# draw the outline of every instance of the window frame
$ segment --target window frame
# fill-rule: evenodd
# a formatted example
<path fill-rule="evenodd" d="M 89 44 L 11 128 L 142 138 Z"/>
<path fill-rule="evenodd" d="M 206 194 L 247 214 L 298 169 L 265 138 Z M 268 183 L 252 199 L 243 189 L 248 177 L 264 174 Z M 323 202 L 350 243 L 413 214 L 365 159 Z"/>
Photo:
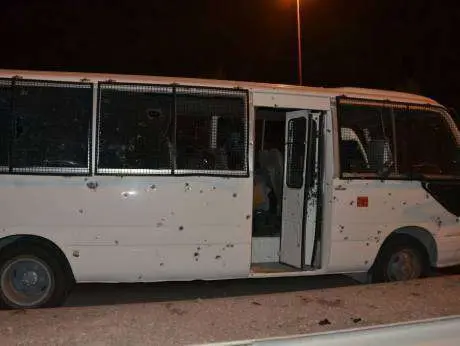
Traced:
<path fill-rule="evenodd" d="M 441 175 L 423 175 L 423 179 L 419 177 L 415 178 L 409 175 L 399 173 L 399 160 L 397 150 L 398 139 L 396 135 L 394 117 L 394 110 L 413 110 L 428 111 L 437 113 L 444 117 L 448 121 L 452 136 L 460 143 L 460 130 L 458 126 L 455 122 L 450 113 L 446 108 L 440 105 L 425 104 L 405 102 L 401 102 L 389 100 L 379 100 L 368 98 L 361 98 L 342 96 L 336 97 L 336 118 L 338 131 L 335 135 L 338 145 L 337 151 L 338 158 L 337 163 L 339 167 L 339 178 L 345 180 L 354 180 L 359 179 L 389 181 L 393 180 L 406 181 L 459 181 L 460 177 Z M 392 149 L 394 163 L 391 174 L 383 177 L 376 173 L 344 173 L 341 166 L 341 128 L 341 104 L 361 106 L 374 106 L 389 111 L 391 118 L 393 141 L 393 151 Z M 456 134 L 451 128 L 457 129 Z"/>
<path fill-rule="evenodd" d="M 96 154 L 95 176 L 205 176 L 235 178 L 245 178 L 249 177 L 249 142 L 250 120 L 249 97 L 249 90 L 240 88 L 230 88 L 168 84 L 129 83 L 125 82 L 106 81 L 97 83 L 97 89 L 96 140 Z M 99 163 L 101 136 L 101 86 L 107 86 L 111 89 L 119 90 L 120 87 L 130 91 L 135 91 L 140 88 L 144 90 L 160 90 L 164 94 L 166 90 L 170 90 L 173 100 L 173 115 L 171 139 L 172 141 L 172 167 L 169 169 L 146 169 L 100 168 Z M 208 97 L 217 96 L 221 96 L 240 97 L 244 106 L 244 117 L 240 117 L 244 124 L 244 169 L 240 170 L 217 170 L 177 169 L 177 143 L 176 139 L 177 129 L 177 95 L 192 95 Z"/>
<path fill-rule="evenodd" d="M 10 138 L 8 152 L 9 150 L 8 165 L 5 170 L 5 166 L 0 166 L 0 174 L 26 175 L 31 176 L 35 175 L 42 176 L 84 176 L 86 177 L 91 176 L 92 168 L 92 159 L 93 109 L 94 83 L 81 81 L 46 80 L 42 79 L 27 79 L 14 77 L 12 78 L 1 78 L 2 81 L 10 81 L 11 95 L 10 94 L 12 121 L 16 121 L 17 113 L 15 107 L 15 92 L 17 87 L 53 87 L 69 89 L 87 89 L 91 95 L 90 102 L 90 114 L 88 118 L 87 137 L 87 163 L 86 167 L 70 167 L 48 166 L 34 166 L 18 168 L 14 166 L 13 154 L 15 150 L 15 140 L 13 134 L 15 128 L 10 128 L 9 133 Z"/>

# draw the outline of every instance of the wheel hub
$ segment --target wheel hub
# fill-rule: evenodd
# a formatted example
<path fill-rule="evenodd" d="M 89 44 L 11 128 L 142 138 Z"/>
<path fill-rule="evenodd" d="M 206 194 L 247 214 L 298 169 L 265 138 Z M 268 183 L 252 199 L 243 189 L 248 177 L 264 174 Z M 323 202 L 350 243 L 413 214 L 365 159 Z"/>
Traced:
<path fill-rule="evenodd" d="M 21 256 L 10 261 L 2 270 L 0 278 L 0 287 L 5 298 L 15 305 L 24 308 L 36 306 L 47 300 L 54 287 L 54 278 L 48 265 L 38 258 L 31 256 Z"/>
<path fill-rule="evenodd" d="M 23 274 L 21 282 L 24 286 L 29 286 L 27 287 L 34 286 L 37 284 L 39 277 L 38 273 L 35 271 L 28 271 Z"/>

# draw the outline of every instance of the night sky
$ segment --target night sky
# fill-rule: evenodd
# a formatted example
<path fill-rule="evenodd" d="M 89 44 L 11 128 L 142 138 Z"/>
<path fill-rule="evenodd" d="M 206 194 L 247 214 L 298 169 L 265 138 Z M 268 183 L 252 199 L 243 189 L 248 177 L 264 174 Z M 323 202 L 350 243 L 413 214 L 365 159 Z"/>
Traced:
<path fill-rule="evenodd" d="M 96 72 L 129 73 L 174 76 L 219 78 L 297 84 L 296 0 L 151 0 L 144 3 L 139 1 L 46 1 L 2 0 L 0 11 L 0 68 L 9 68 Z M 359 86 L 420 92 L 460 111 L 460 0 L 302 0 L 303 66 L 304 84 L 316 86 Z"/>

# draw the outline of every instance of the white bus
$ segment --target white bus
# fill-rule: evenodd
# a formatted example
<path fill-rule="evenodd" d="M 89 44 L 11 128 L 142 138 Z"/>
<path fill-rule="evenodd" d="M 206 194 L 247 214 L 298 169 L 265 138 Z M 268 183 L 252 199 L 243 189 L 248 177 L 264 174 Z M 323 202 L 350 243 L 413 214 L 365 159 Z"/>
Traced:
<path fill-rule="evenodd" d="M 448 110 L 429 98 L 404 93 L 350 88 L 319 88 L 239 82 L 141 76 L 0 70 L 0 305 L 10 308 L 34 308 L 61 305 L 76 282 L 142 282 L 307 276 L 340 273 L 368 273 L 374 282 L 408 280 L 426 275 L 430 268 L 460 264 L 460 132 Z"/>

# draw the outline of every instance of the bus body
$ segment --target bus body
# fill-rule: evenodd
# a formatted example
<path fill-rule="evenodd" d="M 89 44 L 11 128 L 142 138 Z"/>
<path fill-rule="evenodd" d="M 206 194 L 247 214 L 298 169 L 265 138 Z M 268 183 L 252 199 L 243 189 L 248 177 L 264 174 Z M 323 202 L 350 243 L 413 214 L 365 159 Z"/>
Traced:
<path fill-rule="evenodd" d="M 255 83 L 160 77 L 77 73 L 0 70 L 0 301 L 10 307 L 55 306 L 63 301 L 73 282 L 144 282 L 203 279 L 207 280 L 372 272 L 377 281 L 404 280 L 424 275 L 427 267 L 442 267 L 460 264 L 460 207 L 459 130 L 448 111 L 432 99 L 406 93 L 350 88 L 317 88 Z"/>

